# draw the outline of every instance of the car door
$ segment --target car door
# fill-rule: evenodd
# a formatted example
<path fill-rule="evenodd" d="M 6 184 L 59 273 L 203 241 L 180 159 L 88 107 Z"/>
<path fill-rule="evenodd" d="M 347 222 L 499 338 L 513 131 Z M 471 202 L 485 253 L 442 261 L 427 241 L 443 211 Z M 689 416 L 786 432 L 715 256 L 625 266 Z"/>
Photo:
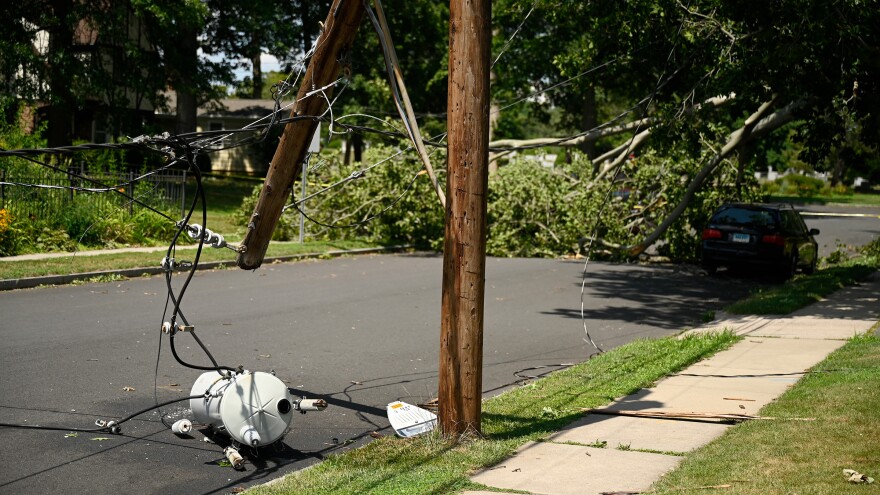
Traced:
<path fill-rule="evenodd" d="M 817 245 L 811 236 L 808 229 L 799 214 L 794 210 L 785 210 L 781 212 L 782 214 L 782 222 L 787 236 L 790 236 L 792 243 L 792 249 L 797 252 L 798 264 L 802 266 L 808 266 L 812 264 L 817 255 Z"/>

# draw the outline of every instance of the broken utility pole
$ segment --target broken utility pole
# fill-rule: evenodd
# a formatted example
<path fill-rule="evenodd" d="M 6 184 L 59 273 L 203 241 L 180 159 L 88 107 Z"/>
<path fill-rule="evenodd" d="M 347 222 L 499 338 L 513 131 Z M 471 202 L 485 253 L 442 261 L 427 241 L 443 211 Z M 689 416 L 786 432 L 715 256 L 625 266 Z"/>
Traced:
<path fill-rule="evenodd" d="M 257 269 L 262 263 L 269 243 L 285 204 L 290 195 L 318 123 L 316 119 L 326 111 L 328 102 L 333 92 L 333 84 L 339 76 L 342 62 L 346 57 L 366 9 L 360 0 L 334 0 L 299 90 L 291 117 L 313 117 L 287 123 L 270 166 L 254 212 L 249 222 L 247 233 L 240 245 L 243 250 L 237 257 L 236 265 L 243 269 Z"/>
<path fill-rule="evenodd" d="M 441 317 L 441 339 L 438 400 L 440 427 L 448 436 L 480 432 L 483 326 L 485 281 L 486 221 L 488 180 L 489 98 L 491 0 L 450 0 L 448 111 L 448 172 Z"/>

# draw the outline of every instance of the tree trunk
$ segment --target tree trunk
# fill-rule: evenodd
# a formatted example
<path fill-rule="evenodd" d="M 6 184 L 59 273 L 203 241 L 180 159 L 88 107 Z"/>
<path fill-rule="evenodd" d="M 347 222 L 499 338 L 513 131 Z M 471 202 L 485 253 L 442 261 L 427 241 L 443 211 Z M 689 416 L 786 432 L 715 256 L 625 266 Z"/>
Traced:
<path fill-rule="evenodd" d="M 353 144 L 352 135 L 349 135 L 345 142 L 344 165 L 349 165 L 352 161 Z"/>
<path fill-rule="evenodd" d="M 66 146 L 72 144 L 74 114 L 75 110 L 74 99 L 70 82 L 71 71 L 69 66 L 72 56 L 70 52 L 74 42 L 72 18 L 73 2 L 69 0 L 53 0 L 50 5 L 54 16 L 57 21 L 49 33 L 48 62 L 50 97 L 49 107 L 47 113 L 48 124 L 47 129 L 47 143 L 49 147 Z"/>
<path fill-rule="evenodd" d="M 360 133 L 354 133 L 351 137 L 350 141 L 353 151 L 353 158 L 354 162 L 362 162 L 363 150 L 364 144 L 363 139 L 363 135 Z"/>
<path fill-rule="evenodd" d="M 752 156 L 752 147 L 748 144 L 743 144 L 737 151 L 737 171 L 735 181 L 735 196 L 737 200 L 742 201 L 742 187 L 743 185 L 745 168 L 751 160 Z"/>
<path fill-rule="evenodd" d="M 831 176 L 830 183 L 831 187 L 839 185 L 842 181 L 846 163 L 841 157 L 839 152 L 834 153 L 834 164 Z"/>
<path fill-rule="evenodd" d="M 303 55 L 310 50 L 314 37 L 319 33 L 319 23 L 320 19 L 314 12 L 310 6 L 314 0 L 300 0 L 299 5 L 300 19 L 302 23 L 300 31 L 301 35 L 302 51 Z M 316 10 L 322 10 L 319 6 Z M 328 2 L 327 8 L 330 7 Z"/>
<path fill-rule="evenodd" d="M 198 60 L 198 29 L 194 26 L 182 24 L 176 34 L 177 41 L 176 72 L 177 76 L 174 82 L 176 94 L 176 134 L 195 132 L 197 127 L 197 112 L 198 104 L 196 83 L 192 74 Z"/>
<path fill-rule="evenodd" d="M 670 226 L 677 220 L 687 207 L 708 176 L 712 173 L 723 160 L 742 145 L 765 134 L 769 133 L 794 120 L 795 112 L 804 105 L 804 101 L 795 102 L 769 115 L 766 114 L 775 101 L 775 98 L 763 105 L 747 119 L 743 127 L 730 134 L 728 141 L 717 154 L 713 157 L 708 162 L 690 182 L 682 199 L 656 229 L 652 232 L 640 243 L 627 249 L 629 256 L 635 257 L 643 252 L 661 237 Z"/>
<path fill-rule="evenodd" d="M 598 112 L 596 98 L 596 92 L 595 87 L 590 85 L 584 93 L 584 103 L 582 108 L 581 123 L 581 128 L 585 130 L 593 130 L 598 124 Z M 580 144 L 579 149 L 591 159 L 595 158 L 595 141 L 587 140 Z M 594 170 L 594 174 L 598 171 L 599 170 Z"/>
<path fill-rule="evenodd" d="M 261 56 L 260 50 L 257 50 L 255 54 L 251 56 L 252 72 L 252 92 L 251 97 L 254 99 L 261 99 L 264 85 L 263 77 L 260 58 Z"/>

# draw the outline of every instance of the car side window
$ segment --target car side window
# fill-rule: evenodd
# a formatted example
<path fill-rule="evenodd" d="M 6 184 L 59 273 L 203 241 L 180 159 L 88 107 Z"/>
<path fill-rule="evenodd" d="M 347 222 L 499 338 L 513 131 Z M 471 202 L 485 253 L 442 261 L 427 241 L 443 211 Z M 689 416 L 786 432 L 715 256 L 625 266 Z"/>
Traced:
<path fill-rule="evenodd" d="M 808 233 L 810 229 L 807 226 L 802 216 L 801 215 L 796 213 L 796 219 L 798 223 L 800 226 L 802 232 L 807 233 Z"/>
<path fill-rule="evenodd" d="M 782 225 L 784 232 L 795 235 L 799 235 L 805 233 L 805 227 L 795 211 L 787 210 L 781 212 Z"/>

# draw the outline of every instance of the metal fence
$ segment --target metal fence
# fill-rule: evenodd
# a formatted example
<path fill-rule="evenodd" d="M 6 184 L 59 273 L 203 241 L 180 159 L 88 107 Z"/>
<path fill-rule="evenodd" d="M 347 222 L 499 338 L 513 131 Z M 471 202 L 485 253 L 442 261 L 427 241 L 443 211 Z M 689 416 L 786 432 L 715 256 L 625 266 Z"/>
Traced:
<path fill-rule="evenodd" d="M 103 207 L 120 208 L 132 215 L 142 207 L 127 196 L 133 197 L 154 208 L 175 215 L 184 212 L 186 171 L 168 170 L 139 179 L 140 173 L 134 172 L 92 174 L 79 171 L 68 173 L 50 173 L 39 175 L 18 176 L 0 169 L 0 208 L 14 208 L 18 214 L 44 218 L 74 204 L 87 194 L 90 207 Z M 83 188 L 108 188 L 112 186 L 113 190 L 105 192 L 88 191 Z"/>

